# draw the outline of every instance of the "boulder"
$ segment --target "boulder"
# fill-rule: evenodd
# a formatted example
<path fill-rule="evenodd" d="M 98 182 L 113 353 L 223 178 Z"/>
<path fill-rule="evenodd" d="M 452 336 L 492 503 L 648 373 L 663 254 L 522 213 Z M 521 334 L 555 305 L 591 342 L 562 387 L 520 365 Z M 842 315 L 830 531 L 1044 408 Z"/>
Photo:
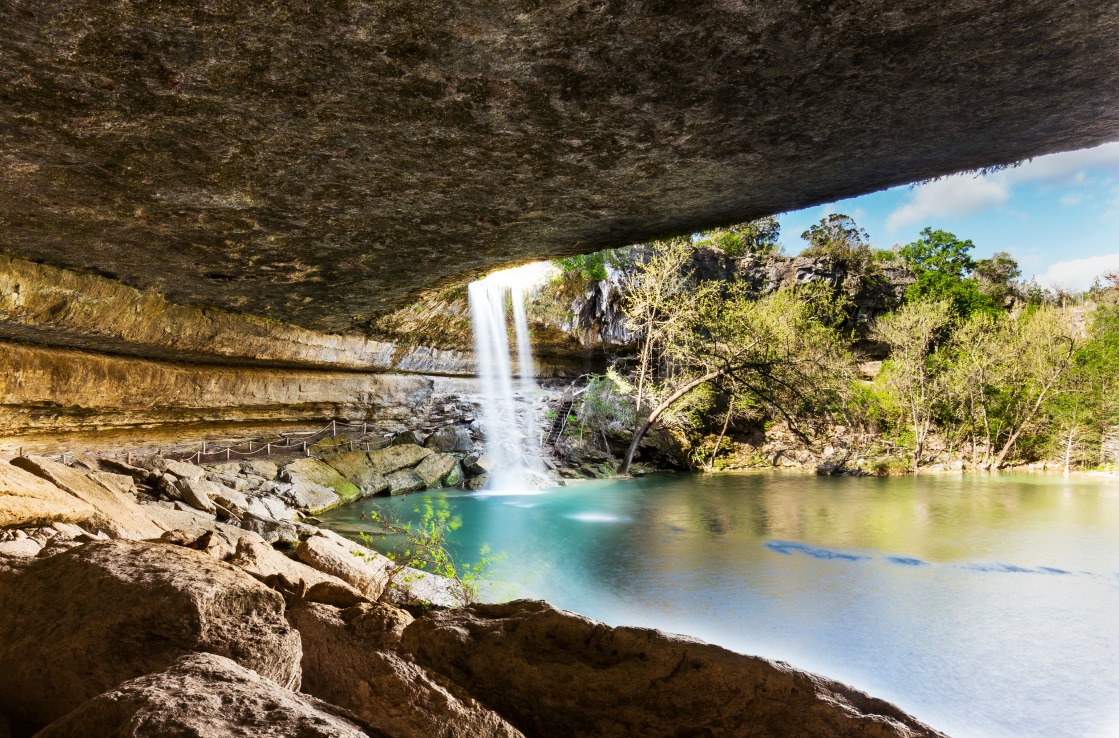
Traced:
<path fill-rule="evenodd" d="M 390 473 L 386 478 L 389 484 L 388 494 L 394 496 L 424 490 L 427 486 L 422 478 L 414 472 L 409 470 Z"/>
<path fill-rule="evenodd" d="M 853 738 L 945 738 L 894 706 L 839 683 L 765 659 L 737 654 L 720 647 L 650 629 L 608 626 L 540 602 L 518 601 L 432 613 L 415 621 L 405 629 L 401 644 L 419 663 L 469 687 L 472 694 L 529 735 L 552 738 L 580 735 L 588 738 L 625 737 L 727 736 Z"/>
<path fill-rule="evenodd" d="M 157 490 L 161 493 L 163 497 L 169 500 L 177 500 L 181 499 L 181 492 L 178 486 L 179 478 L 169 472 L 165 472 L 159 477 L 155 483 Z"/>
<path fill-rule="evenodd" d="M 0 582 L 0 713 L 42 726 L 64 715 L 92 697 L 140 675 L 161 671 L 186 652 L 205 651 L 225 656 L 287 688 L 299 688 L 300 637 L 285 622 L 283 598 L 245 572 L 192 549 L 159 543 L 116 540 L 90 543 L 38 561 L 13 581 Z"/>
<path fill-rule="evenodd" d="M 446 475 L 443 480 L 443 484 L 447 487 L 458 488 L 463 486 L 466 480 L 464 471 L 460 463 L 457 460 L 451 472 Z"/>
<path fill-rule="evenodd" d="M 441 607 L 459 607 L 465 603 L 466 598 L 461 584 L 453 579 L 410 567 L 398 567 L 393 570 L 392 576 L 383 599 L 399 604 L 424 603 Z"/>
<path fill-rule="evenodd" d="M 0 528 L 48 525 L 54 521 L 78 523 L 89 522 L 96 524 L 105 522 L 92 505 L 66 492 L 51 482 L 8 463 L 0 462 Z"/>
<path fill-rule="evenodd" d="M 268 480 L 273 480 L 279 475 L 279 467 L 273 462 L 263 459 L 252 459 L 241 462 L 241 469 L 246 473 Z"/>
<path fill-rule="evenodd" d="M 131 477 L 136 483 L 150 483 L 159 478 L 160 473 L 155 473 L 147 469 L 122 461 L 110 458 L 102 458 L 100 461 L 100 466 L 112 472 L 116 472 Z"/>
<path fill-rule="evenodd" d="M 234 511 L 242 511 L 248 509 L 249 505 L 249 498 L 242 492 L 223 485 L 217 485 L 217 489 L 214 491 L 213 500 L 227 510 Z"/>
<path fill-rule="evenodd" d="M 202 479 L 206 473 L 206 470 L 200 466 L 187 462 L 179 461 L 172 459 L 165 459 L 165 471 L 181 479 L 188 479 L 193 480 Z"/>
<path fill-rule="evenodd" d="M 371 725 L 399 738 L 523 738 L 522 734 L 499 716 L 470 697 L 465 690 L 449 680 L 383 649 L 384 623 L 367 608 L 346 622 L 344 616 L 351 613 L 323 605 L 311 604 L 289 610 L 289 620 L 300 633 L 304 645 L 303 666 L 303 691 L 351 711 Z"/>
<path fill-rule="evenodd" d="M 468 428 L 456 425 L 449 425 L 438 429 L 427 438 L 424 445 L 436 452 L 453 452 L 468 453 L 473 450 L 474 443 L 470 432 Z"/>
<path fill-rule="evenodd" d="M 458 462 L 454 456 L 446 453 L 435 453 L 422 460 L 412 471 L 417 476 L 422 480 L 425 489 L 433 488 L 442 486 L 443 480 L 453 472 Z"/>
<path fill-rule="evenodd" d="M 235 554 L 229 559 L 229 563 L 241 568 L 262 580 L 272 576 L 281 576 L 293 583 L 304 581 L 309 587 L 319 583 L 333 581 L 346 586 L 341 580 L 287 556 L 264 542 L 245 538 L 238 542 Z"/>
<path fill-rule="evenodd" d="M 425 442 L 425 436 L 416 430 L 407 430 L 395 434 L 392 438 L 390 445 L 412 445 L 423 446 Z"/>
<path fill-rule="evenodd" d="M 355 485 L 361 489 L 365 496 L 379 493 L 388 488 L 388 484 L 382 475 L 375 471 L 367 453 L 363 451 L 352 451 L 346 453 L 324 457 L 323 461 L 330 465 Z"/>
<path fill-rule="evenodd" d="M 183 478 L 178 485 L 184 502 L 197 509 L 214 515 L 217 511 L 212 499 L 222 495 L 222 489 L 220 485 L 201 478 L 191 479 Z"/>
<path fill-rule="evenodd" d="M 482 490 L 486 488 L 489 478 L 489 474 L 483 474 L 469 479 L 466 486 L 470 490 Z"/>
<path fill-rule="evenodd" d="M 379 450 L 367 452 L 372 467 L 374 472 L 386 477 L 393 472 L 413 467 L 434 452 L 430 450 L 414 444 L 406 444 L 402 445 L 395 445 Z"/>
<path fill-rule="evenodd" d="M 332 531 L 320 530 L 318 534 L 311 536 L 302 542 L 296 552 L 299 560 L 319 571 L 341 579 L 372 600 L 380 598 L 390 578 L 394 565 L 387 557 L 346 539 Z"/>
<path fill-rule="evenodd" d="M 488 454 L 470 454 L 463 458 L 463 466 L 468 475 L 473 476 L 488 474 L 493 470 L 493 462 L 492 457 Z"/>
<path fill-rule="evenodd" d="M 0 557 L 15 558 L 32 558 L 38 556 L 40 552 L 44 547 L 44 543 L 29 537 L 25 537 L 6 541 L 0 541 Z"/>
<path fill-rule="evenodd" d="M 123 495 L 133 495 L 136 491 L 135 481 L 133 477 L 123 474 L 118 474 L 110 472 L 96 471 L 90 471 L 87 476 L 113 492 Z"/>
<path fill-rule="evenodd" d="M 299 539 L 299 530 L 293 522 L 285 520 L 279 520 L 247 511 L 242 514 L 240 525 L 243 530 L 250 531 L 258 535 L 265 541 L 269 543 L 296 543 Z"/>
<path fill-rule="evenodd" d="M 311 482 L 331 489 L 344 502 L 351 502 L 362 497 L 362 491 L 343 476 L 333 467 L 319 459 L 311 458 L 303 458 L 290 463 L 283 469 L 283 474 L 286 479 L 294 483 L 301 481 Z"/>
<path fill-rule="evenodd" d="M 232 736 L 252 736 L 256 738 L 361 738 L 383 734 L 367 732 L 342 711 L 313 697 L 287 690 L 227 658 L 209 653 L 192 653 L 181 656 L 164 670 L 132 679 L 88 701 L 36 734 L 40 738 L 97 738 L 111 736 L 134 738 L 224 738 Z"/>
<path fill-rule="evenodd" d="M 294 479 L 285 494 L 297 508 L 304 509 L 310 514 L 315 515 L 338 506 L 342 504 L 342 500 L 334 491 L 329 488 L 306 479 L 299 477 Z"/>

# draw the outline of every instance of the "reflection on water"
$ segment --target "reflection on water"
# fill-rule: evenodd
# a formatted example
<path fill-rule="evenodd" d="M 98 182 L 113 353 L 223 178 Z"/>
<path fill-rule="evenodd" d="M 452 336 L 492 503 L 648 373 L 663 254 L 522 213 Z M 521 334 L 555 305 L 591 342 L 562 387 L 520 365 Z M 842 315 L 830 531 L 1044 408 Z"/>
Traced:
<path fill-rule="evenodd" d="M 452 539 L 462 558 L 470 559 L 484 542 L 505 555 L 492 574 L 507 595 L 538 597 L 612 624 L 644 625 L 689 634 L 741 651 L 776 658 L 840 679 L 890 700 L 955 737 L 1119 738 L 1119 484 L 1101 480 L 1030 476 L 923 476 L 916 478 L 831 478 L 786 474 L 663 477 L 589 483 L 533 495 L 482 496 L 454 491 L 426 493 L 446 501 L 464 521 Z M 357 530 L 359 514 L 373 506 L 390 507 L 407 518 L 418 501 L 413 497 L 365 502 L 327 514 L 327 524 L 345 533 Z"/>

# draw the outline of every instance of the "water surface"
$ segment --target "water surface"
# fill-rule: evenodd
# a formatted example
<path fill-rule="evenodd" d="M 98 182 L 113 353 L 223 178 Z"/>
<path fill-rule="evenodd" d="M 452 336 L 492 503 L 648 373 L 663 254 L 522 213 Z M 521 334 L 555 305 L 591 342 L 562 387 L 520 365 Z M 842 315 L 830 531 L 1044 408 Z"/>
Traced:
<path fill-rule="evenodd" d="M 915 478 L 828 478 L 796 474 L 762 473 L 702 476 L 686 475 L 587 483 L 530 494 L 486 494 L 447 490 L 387 500 L 370 500 L 326 514 L 328 525 L 349 534 L 363 525 L 358 515 L 376 506 L 410 518 L 423 498 L 447 504 L 464 523 L 451 537 L 460 558 L 473 559 L 482 543 L 505 556 L 491 572 L 505 596 L 536 597 L 615 625 L 643 625 L 691 635 L 743 652 L 771 657 L 844 681 L 891 701 L 956 738 L 1119 738 L 1119 481 L 1022 475 L 923 476 Z"/>

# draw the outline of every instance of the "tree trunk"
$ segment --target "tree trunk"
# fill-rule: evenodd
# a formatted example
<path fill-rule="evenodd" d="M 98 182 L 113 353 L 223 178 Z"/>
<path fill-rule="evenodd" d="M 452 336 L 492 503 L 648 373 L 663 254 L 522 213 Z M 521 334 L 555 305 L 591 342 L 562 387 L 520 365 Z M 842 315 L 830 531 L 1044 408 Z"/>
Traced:
<path fill-rule="evenodd" d="M 619 470 L 619 474 L 627 474 L 640 441 L 655 421 L 673 404 L 691 391 L 703 384 L 719 377 L 727 372 L 723 368 L 708 373 L 684 385 L 656 407 L 647 419 L 636 428 L 632 440 L 625 457 Z"/>
<path fill-rule="evenodd" d="M 720 433 L 711 456 L 710 461 L 707 465 L 707 471 L 711 471 L 715 460 L 720 449 L 721 444 L 727 430 L 734 406 L 733 403 L 733 397 L 731 397 L 729 404 L 727 413 Z"/>
<path fill-rule="evenodd" d="M 1075 427 L 1070 428 L 1064 461 L 1064 475 L 1068 476 L 1070 472 L 1070 463 L 1076 428 Z"/>

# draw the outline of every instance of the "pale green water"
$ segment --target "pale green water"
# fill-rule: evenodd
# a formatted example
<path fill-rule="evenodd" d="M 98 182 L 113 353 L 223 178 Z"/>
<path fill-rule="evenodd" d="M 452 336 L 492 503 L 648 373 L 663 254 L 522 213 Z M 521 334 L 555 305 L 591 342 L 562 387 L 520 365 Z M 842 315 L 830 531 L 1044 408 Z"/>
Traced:
<path fill-rule="evenodd" d="M 849 683 L 893 702 L 956 738 L 1119 738 L 1119 482 L 1046 476 L 923 476 L 916 478 L 833 478 L 780 474 L 663 477 L 589 483 L 533 494 L 492 496 L 454 491 L 424 493 L 447 503 L 464 522 L 453 541 L 467 559 L 484 543 L 507 556 L 492 572 L 510 595 L 537 597 L 612 624 L 644 625 L 695 636 L 744 652 L 780 659 Z M 328 526 L 353 533 L 364 509 L 389 506 L 407 518 L 421 496 L 362 502 L 326 515 Z"/>

